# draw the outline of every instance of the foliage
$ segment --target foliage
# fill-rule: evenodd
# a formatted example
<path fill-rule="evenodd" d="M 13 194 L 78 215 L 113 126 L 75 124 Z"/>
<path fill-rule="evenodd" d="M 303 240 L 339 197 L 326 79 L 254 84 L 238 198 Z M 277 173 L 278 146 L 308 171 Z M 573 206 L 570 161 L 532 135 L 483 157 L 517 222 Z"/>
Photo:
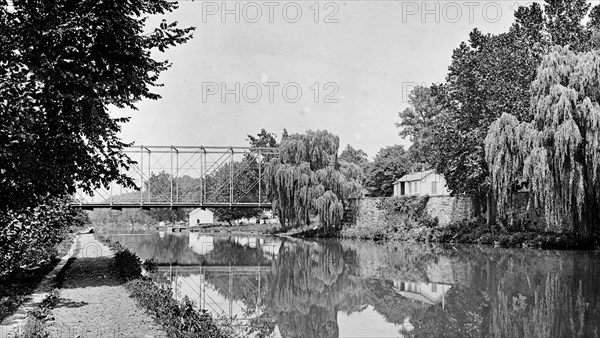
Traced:
<path fill-rule="evenodd" d="M 376 205 L 377 209 L 384 211 L 387 214 L 400 214 L 408 219 L 420 221 L 426 214 L 426 209 L 430 196 L 428 195 L 417 195 L 413 196 L 407 195 L 409 196 L 397 196 L 389 198 L 380 198 Z"/>
<path fill-rule="evenodd" d="M 510 191 L 509 187 L 520 177 L 528 181 L 535 205 L 544 207 L 547 222 L 589 237 L 597 233 L 597 218 L 600 200 L 600 173 L 598 169 L 600 165 L 600 109 L 598 104 L 600 97 L 598 76 L 599 52 L 574 53 L 565 47 L 558 47 L 542 60 L 536 79 L 532 84 L 532 112 L 536 115 L 531 123 L 524 122 L 520 124 L 514 117 L 504 115 L 494 123 L 486 140 L 487 159 L 493 169 L 494 186 L 499 202 L 506 206 L 511 206 L 506 196 Z M 505 162 L 513 164 L 506 167 Z"/>
<path fill-rule="evenodd" d="M 496 35 L 484 34 L 475 28 L 470 34 L 468 43 L 462 43 L 454 51 L 445 84 L 430 87 L 433 100 L 416 100 L 414 111 L 421 106 L 427 107 L 429 114 L 436 116 L 431 129 L 403 129 L 415 137 L 419 137 L 417 144 L 433 144 L 432 165 L 437 171 L 445 176 L 451 194 L 466 194 L 478 197 L 484 196 L 490 188 L 488 168 L 485 158 L 484 141 L 490 124 L 503 113 L 510 113 L 522 121 L 531 121 L 530 97 L 531 93 L 530 86 L 536 75 L 536 69 L 553 44 L 566 45 L 575 50 L 591 49 L 598 43 L 593 33 L 598 27 L 600 8 L 593 8 L 587 27 L 581 24 L 590 6 L 585 1 L 551 0 L 543 8 L 535 2 L 528 7 L 519 7 L 515 14 L 515 22 L 508 32 Z M 412 97 L 419 98 L 423 90 L 419 87 Z M 429 131 L 422 136 L 417 133 L 421 130 Z M 409 127 L 419 124 L 411 123 Z"/>
<path fill-rule="evenodd" d="M 46 275 L 53 270 L 59 260 L 55 258 L 50 262 L 44 264 L 34 269 L 20 269 L 12 271 L 10 274 L 0 276 L 0 321 L 14 313 L 30 296 L 35 289 Z"/>
<path fill-rule="evenodd" d="M 409 153 L 400 145 L 395 145 L 382 148 L 375 157 L 373 162 L 369 164 L 365 171 L 365 176 L 364 185 L 368 190 L 370 195 L 375 197 L 392 196 L 394 187 L 393 186 L 394 182 L 409 172 L 413 169 L 413 163 Z"/>
<path fill-rule="evenodd" d="M 351 163 L 355 164 L 362 168 L 364 168 L 368 163 L 368 156 L 363 150 L 359 149 L 355 149 L 348 144 L 342 152 L 339 157 L 339 159 Z"/>
<path fill-rule="evenodd" d="M 114 252 L 113 269 L 118 277 L 125 281 L 141 278 L 142 274 L 142 263 L 139 257 L 134 253 L 117 241 L 113 241 L 107 237 L 99 234 L 94 234 L 95 237 L 102 243 L 108 246 Z M 144 262 L 148 265 L 152 265 L 152 262 L 148 263 Z"/>
<path fill-rule="evenodd" d="M 47 198 L 35 207 L 29 207 L 16 211 L 12 210 L 0 213 L 0 275 L 8 273 L 21 266 L 31 265 L 50 260 L 57 255 L 57 246 L 67 235 L 70 227 L 81 227 L 86 224 L 87 218 L 81 210 L 72 208 L 68 205 L 68 199 Z"/>
<path fill-rule="evenodd" d="M 259 208 L 237 208 L 233 207 L 231 208 L 215 208 L 214 213 L 217 217 L 219 221 L 227 221 L 232 226 L 232 221 L 237 220 L 244 218 L 248 219 L 260 216 L 263 210 Z"/>
<path fill-rule="evenodd" d="M 264 128 L 255 136 L 251 135 L 247 135 L 249 143 L 250 143 L 251 147 L 258 147 L 256 148 L 263 147 L 274 148 L 278 147 L 278 143 L 276 139 L 277 135 L 273 133 L 267 132 Z"/>
<path fill-rule="evenodd" d="M 131 160 L 121 152 L 125 145 L 118 137 L 121 123 L 128 120 L 111 118 L 107 106 L 130 107 L 143 98 L 156 99 L 161 98 L 150 91 L 150 87 L 158 85 L 158 75 L 169 67 L 168 61 L 156 61 L 150 54 L 185 42 L 190 39 L 193 28 L 178 28 L 176 23 L 163 22 L 152 32 L 143 32 L 148 15 L 163 15 L 176 9 L 177 4 L 165 0 L 104 2 L 63 0 L 50 2 L 14 0 L 0 3 L 0 62 L 3 66 L 0 72 L 0 155 L 2 166 L 0 173 L 0 208 L 6 210 L 32 206 L 48 195 L 59 196 L 74 193 L 77 187 L 90 191 L 98 186 L 115 180 L 128 186 L 134 186 L 134 182 L 119 171 L 128 168 Z"/>
<path fill-rule="evenodd" d="M 135 299 L 137 303 L 153 316 L 158 323 L 163 327 L 169 337 L 174 337 L 217 338 L 226 336 L 214 323 L 211 316 L 204 310 L 199 311 L 195 309 L 191 300 L 186 296 L 181 302 L 177 302 L 173 297 L 172 290 L 167 286 L 158 286 L 151 280 L 137 279 L 127 283 L 125 287 L 131 292 L 131 296 Z"/>
<path fill-rule="evenodd" d="M 419 86 L 413 89 L 409 95 L 408 99 L 409 107 L 399 113 L 400 122 L 395 125 L 400 129 L 399 135 L 403 137 L 408 137 L 412 144 L 409 150 L 413 161 L 424 164 L 426 168 L 428 163 L 433 163 L 433 148 L 434 144 L 431 144 L 432 138 L 431 134 L 437 118 L 442 112 L 442 108 L 436 97 L 432 93 L 432 89 L 427 87 Z"/>
<path fill-rule="evenodd" d="M 339 146 L 339 138 L 326 131 L 309 131 L 305 134 L 297 134 L 289 135 L 283 139 L 279 149 L 279 156 L 270 161 L 265 171 L 267 195 L 279 217 L 282 227 L 293 225 L 309 224 L 310 216 L 315 213 L 319 215 L 321 226 L 328 230 L 339 226 L 350 197 L 359 196 L 361 189 L 360 183 L 361 169 L 354 164 L 343 161 L 338 161 L 337 155 Z"/>

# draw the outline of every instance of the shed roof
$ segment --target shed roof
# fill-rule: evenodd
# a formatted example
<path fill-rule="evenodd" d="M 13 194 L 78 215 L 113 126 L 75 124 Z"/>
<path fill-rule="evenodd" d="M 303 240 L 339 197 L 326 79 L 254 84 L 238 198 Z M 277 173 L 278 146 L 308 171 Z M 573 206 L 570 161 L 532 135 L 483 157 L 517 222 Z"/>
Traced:
<path fill-rule="evenodd" d="M 394 183 L 401 182 L 407 182 L 418 181 L 422 179 L 435 172 L 435 170 L 431 169 L 415 173 L 409 174 L 403 176 Z"/>
<path fill-rule="evenodd" d="M 197 208 L 193 210 L 189 213 L 189 215 L 193 215 L 199 213 L 203 213 L 207 214 L 208 213 L 212 215 L 215 214 L 210 210 L 201 208 Z"/>

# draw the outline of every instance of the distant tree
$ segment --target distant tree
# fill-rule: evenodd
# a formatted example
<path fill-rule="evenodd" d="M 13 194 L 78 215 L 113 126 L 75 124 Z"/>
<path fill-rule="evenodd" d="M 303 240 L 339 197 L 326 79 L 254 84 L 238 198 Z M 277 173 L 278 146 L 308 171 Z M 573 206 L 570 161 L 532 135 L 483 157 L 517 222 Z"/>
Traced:
<path fill-rule="evenodd" d="M 233 225 L 232 222 L 244 218 L 249 219 L 254 217 L 258 217 L 262 213 L 262 209 L 256 208 L 251 208 L 229 207 L 222 208 L 214 208 L 213 211 L 215 215 L 219 221 L 226 221 L 231 226 Z"/>
<path fill-rule="evenodd" d="M 413 164 L 409 153 L 400 145 L 395 145 L 382 148 L 375 157 L 373 162 L 369 164 L 365 174 L 364 186 L 368 189 L 371 196 L 392 196 L 393 192 L 393 183 L 398 179 L 412 170 Z"/>
<path fill-rule="evenodd" d="M 423 167 L 428 167 L 432 161 L 434 142 L 431 129 L 434 127 L 436 120 L 442 112 L 442 106 L 435 95 L 432 94 L 432 89 L 427 87 L 418 86 L 412 90 L 408 99 L 409 107 L 399 113 L 400 122 L 395 125 L 400 129 L 399 135 L 403 137 L 408 137 L 412 144 L 409 150 L 414 161 L 423 163 Z"/>
<path fill-rule="evenodd" d="M 521 122 L 514 116 L 505 114 L 492 124 L 486 139 L 486 158 L 490 166 L 493 185 L 500 210 L 512 210 L 512 193 L 515 182 L 522 178 L 528 181 L 535 205 L 544 207 L 547 223 L 591 238 L 598 233 L 598 215 L 600 208 L 600 85 L 597 67 L 600 62 L 600 52 L 575 53 L 566 47 L 557 47 L 543 60 L 532 85 L 532 112 L 535 118 L 530 122 Z"/>
<path fill-rule="evenodd" d="M 249 143 L 253 147 L 271 147 L 273 148 L 279 146 L 276 140 L 277 134 L 267 132 L 264 128 L 255 136 L 251 135 L 247 135 Z"/>
<path fill-rule="evenodd" d="M 344 160 L 350 163 L 353 163 L 357 165 L 362 168 L 368 163 L 368 155 L 364 151 L 359 149 L 355 149 L 348 144 L 346 148 L 342 152 L 339 157 L 340 160 Z"/>

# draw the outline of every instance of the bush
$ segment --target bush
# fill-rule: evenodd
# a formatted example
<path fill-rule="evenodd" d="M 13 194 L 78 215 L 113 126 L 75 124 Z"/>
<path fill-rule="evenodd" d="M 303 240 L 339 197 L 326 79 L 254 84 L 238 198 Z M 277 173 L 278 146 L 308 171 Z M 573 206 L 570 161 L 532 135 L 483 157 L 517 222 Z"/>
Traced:
<path fill-rule="evenodd" d="M 82 211 L 70 208 L 66 199 L 48 198 L 39 205 L 21 210 L 0 211 L 0 275 L 7 274 L 22 266 L 35 265 L 45 261 L 49 261 L 58 254 L 58 244 L 67 237 L 70 227 L 82 226 L 86 222 L 86 218 Z"/>
<path fill-rule="evenodd" d="M 193 303 L 186 296 L 180 303 L 173 299 L 172 290 L 166 286 L 160 287 L 150 280 L 140 279 L 128 282 L 125 286 L 139 305 L 146 309 L 165 330 L 169 337 L 210 338 L 223 338 L 227 337 L 216 325 L 210 315 L 205 310 L 199 311 L 194 309 Z"/>
<path fill-rule="evenodd" d="M 395 232 L 399 230 L 404 230 L 422 227 L 433 228 L 437 226 L 438 222 L 437 218 L 433 218 L 427 214 L 426 209 L 429 198 L 428 194 L 421 196 L 397 196 L 389 198 L 387 197 L 381 198 L 376 205 L 377 209 L 384 211 L 384 219 L 386 224 L 390 224 L 392 228 L 390 232 Z"/>
<path fill-rule="evenodd" d="M 114 262 L 113 269 L 122 280 L 127 281 L 142 277 L 142 263 L 139 257 L 134 253 L 129 250 L 119 242 L 110 240 L 108 237 L 102 235 L 94 234 L 95 238 L 110 248 L 114 253 Z"/>

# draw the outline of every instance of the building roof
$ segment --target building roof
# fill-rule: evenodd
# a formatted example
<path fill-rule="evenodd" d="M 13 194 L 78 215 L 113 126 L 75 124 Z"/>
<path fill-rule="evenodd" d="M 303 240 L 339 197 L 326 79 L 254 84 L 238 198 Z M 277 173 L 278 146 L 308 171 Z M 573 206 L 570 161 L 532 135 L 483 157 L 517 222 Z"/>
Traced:
<path fill-rule="evenodd" d="M 423 171 L 415 173 L 405 175 L 393 183 L 404 182 L 418 181 L 420 180 L 435 172 L 435 170 L 431 169 L 429 170 Z"/>
<path fill-rule="evenodd" d="M 190 214 L 188 215 L 192 215 L 200 212 L 205 213 L 210 213 L 211 215 L 214 214 L 213 212 L 207 209 L 199 208 L 197 208 L 195 209 L 188 213 Z"/>

